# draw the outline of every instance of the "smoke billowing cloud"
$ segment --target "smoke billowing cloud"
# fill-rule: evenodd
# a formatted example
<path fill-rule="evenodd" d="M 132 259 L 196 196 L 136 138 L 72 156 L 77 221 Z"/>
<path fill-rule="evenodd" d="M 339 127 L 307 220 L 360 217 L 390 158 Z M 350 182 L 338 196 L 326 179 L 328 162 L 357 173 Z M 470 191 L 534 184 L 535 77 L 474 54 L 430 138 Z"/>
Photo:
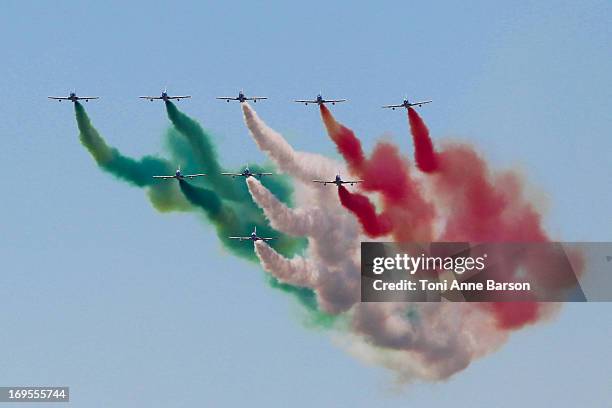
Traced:
<path fill-rule="evenodd" d="M 513 332 L 550 316 L 558 306 L 533 302 L 509 303 L 360 303 L 360 242 L 371 239 L 402 241 L 543 242 L 548 240 L 539 214 L 526 197 L 521 179 L 512 171 L 495 172 L 470 144 L 449 143 L 435 147 L 425 123 L 415 110 L 408 108 L 408 123 L 414 148 L 414 161 L 391 142 L 377 142 L 371 153 L 365 152 L 359 139 L 353 131 L 336 120 L 324 104 L 319 107 L 325 130 L 345 162 L 340 163 L 315 153 L 296 151 L 280 134 L 267 125 L 247 103 L 241 104 L 243 119 L 256 146 L 268 156 L 276 169 L 259 166 L 251 170 L 281 173 L 261 180 L 253 178 L 237 181 L 220 175 L 225 169 L 220 162 L 212 139 L 199 123 L 167 101 L 166 111 L 172 125 L 166 135 L 166 145 L 170 159 L 152 156 L 135 159 L 123 155 L 100 136 L 80 104 L 74 104 L 81 141 L 101 168 L 121 180 L 145 190 L 153 206 L 160 211 L 190 211 L 199 213 L 215 230 L 222 245 L 235 255 L 259 262 L 268 275 L 269 285 L 294 294 L 310 313 L 312 325 L 328 329 L 337 343 L 359 358 L 389 368 L 403 381 L 423 380 L 432 381 L 443 380 L 464 369 L 473 361 L 499 348 Z M 187 170 L 208 173 L 201 181 L 155 181 L 152 175 L 171 174 L 179 163 Z M 355 176 L 364 182 L 353 188 L 325 186 L 312 183 L 314 179 L 332 179 L 339 170 L 347 180 Z M 227 235 L 247 235 L 255 225 L 260 235 L 279 237 L 270 244 L 258 241 L 254 245 L 228 240 Z M 537 265 L 519 259 L 510 261 L 498 272 L 504 276 L 513 276 L 521 265 L 528 274 L 538 274 Z"/>

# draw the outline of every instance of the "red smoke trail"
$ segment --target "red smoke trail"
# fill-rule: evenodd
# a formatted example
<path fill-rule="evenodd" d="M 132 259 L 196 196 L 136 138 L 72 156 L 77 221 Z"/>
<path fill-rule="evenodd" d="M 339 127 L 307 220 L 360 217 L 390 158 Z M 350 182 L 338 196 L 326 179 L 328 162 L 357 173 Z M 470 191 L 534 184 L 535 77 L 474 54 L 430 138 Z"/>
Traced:
<path fill-rule="evenodd" d="M 528 324 L 536 323 L 539 318 L 539 310 L 540 304 L 536 302 L 498 302 L 496 303 L 489 303 L 483 304 L 483 307 L 489 308 L 495 317 L 499 329 L 510 330 L 516 330 Z"/>
<path fill-rule="evenodd" d="M 395 204 L 399 204 L 404 203 L 412 197 L 417 196 L 418 190 L 410 175 L 410 171 L 406 163 L 406 159 L 401 157 L 399 150 L 396 146 L 386 142 L 378 142 L 363 171 L 358 174 L 364 181 L 362 187 L 367 191 L 374 191 L 381 192 L 386 200 L 390 203 Z"/>
<path fill-rule="evenodd" d="M 541 225 L 541 215 L 523 197 L 523 187 L 516 174 L 509 172 L 493 177 L 486 163 L 469 145 L 451 145 L 438 154 L 434 149 L 426 125 L 413 109 L 409 109 L 409 119 L 415 147 L 415 158 L 418 168 L 423 172 L 436 174 L 432 179 L 436 198 L 449 213 L 440 241 L 499 242 L 544 242 L 548 239 Z M 516 302 L 485 303 L 481 306 L 492 313 L 500 329 L 511 330 L 536 322 L 540 316 L 540 304 L 536 302 Z M 513 280 L 516 272 L 521 265 L 522 259 L 508 259 L 500 269 L 500 280 Z M 526 273 L 533 274 L 539 271 L 528 268 Z"/>
<path fill-rule="evenodd" d="M 408 112 L 409 124 L 413 138 L 413 142 L 415 150 L 415 159 L 417 167 L 422 171 L 426 173 L 430 173 L 436 171 L 438 168 L 438 162 L 431 139 L 429 135 L 429 131 L 423 120 L 413 108 L 409 107 Z"/>
<path fill-rule="evenodd" d="M 328 133 L 336 144 L 338 149 L 348 164 L 351 172 L 358 174 L 363 170 L 363 166 L 365 163 L 365 156 L 363 152 L 360 140 L 357 138 L 352 130 L 342 125 L 335 120 L 325 105 L 321 103 L 320 107 L 320 111 L 323 121 Z"/>
<path fill-rule="evenodd" d="M 343 185 L 338 186 L 338 195 L 343 206 L 348 209 L 356 215 L 366 234 L 371 237 L 377 237 L 386 235 L 390 233 L 392 228 L 392 220 L 384 213 L 377 215 L 375 206 L 366 196 L 358 193 L 350 193 Z"/>
<path fill-rule="evenodd" d="M 426 125 L 416 111 L 408 109 L 408 117 L 415 148 L 415 162 L 420 171 L 431 174 L 436 202 L 448 215 L 439 241 L 498 242 L 544 242 L 549 240 L 541 227 L 541 216 L 523 197 L 523 187 L 517 176 L 510 172 L 493 177 L 486 163 L 471 147 L 463 145 L 450 146 L 439 153 L 435 150 Z M 434 208 L 423 198 L 419 184 L 412 179 L 406 159 L 402 158 L 397 148 L 389 143 L 378 143 L 370 157 L 366 159 L 359 140 L 351 130 L 338 123 L 326 107 L 321 105 L 321 114 L 328 133 L 353 172 L 364 180 L 363 190 L 380 192 L 382 196 L 383 212 L 377 217 L 374 205 L 363 195 L 352 195 L 345 189 L 338 190 L 343 205 L 357 215 L 367 234 L 371 236 L 385 235 L 384 231 L 392 232 L 396 241 L 432 240 L 432 226 L 435 216 Z M 495 317 L 498 328 L 505 330 L 517 329 L 527 324 L 536 322 L 540 317 L 540 303 L 527 301 L 518 303 L 514 302 L 484 303 L 480 305 Z M 538 273 L 537 268 L 530 267 L 521 259 L 508 259 L 498 270 L 500 280 L 512 281 L 521 266 L 529 275 Z"/>
<path fill-rule="evenodd" d="M 435 215 L 434 207 L 428 202 L 424 198 L 419 184 L 412 179 L 406 158 L 402 157 L 397 147 L 387 142 L 379 142 L 375 147 L 360 177 L 364 179 L 363 186 L 364 190 L 380 192 L 383 197 L 382 203 L 384 211 L 391 218 L 393 225 L 393 236 L 396 241 L 427 241 L 432 239 L 432 225 Z"/>
<path fill-rule="evenodd" d="M 437 198 L 443 201 L 450 213 L 441 239 L 448 241 L 495 242 L 545 242 L 549 240 L 541 225 L 541 215 L 523 198 L 523 187 L 521 181 L 515 173 L 507 172 L 494 177 L 490 172 L 486 163 L 469 145 L 453 145 L 448 147 L 438 155 L 440 164 L 439 173 L 432 179 Z"/>
<path fill-rule="evenodd" d="M 407 159 L 402 157 L 397 147 L 389 143 L 383 142 L 378 142 L 370 158 L 366 160 L 360 141 L 351 130 L 336 121 L 332 114 L 324 105 L 320 105 L 321 115 L 329 136 L 334 142 L 353 173 L 364 180 L 362 187 L 367 191 L 380 192 L 383 197 L 384 212 L 392 221 L 392 232 L 396 240 L 431 240 L 431 226 L 434 216 L 434 207 L 423 198 L 420 187 L 412 178 L 407 164 Z"/>

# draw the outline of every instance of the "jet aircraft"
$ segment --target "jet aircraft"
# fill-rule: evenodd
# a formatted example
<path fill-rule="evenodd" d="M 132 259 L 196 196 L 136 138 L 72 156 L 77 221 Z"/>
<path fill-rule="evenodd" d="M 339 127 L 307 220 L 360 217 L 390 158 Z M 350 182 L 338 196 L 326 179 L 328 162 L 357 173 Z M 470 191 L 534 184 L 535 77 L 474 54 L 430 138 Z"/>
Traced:
<path fill-rule="evenodd" d="M 247 97 L 241 89 L 237 97 L 217 97 L 216 99 L 222 100 L 226 100 L 229 104 L 230 101 L 237 101 L 241 103 L 251 100 L 255 102 L 259 100 L 264 100 L 269 98 L 265 97 Z"/>
<path fill-rule="evenodd" d="M 143 99 L 147 99 L 150 101 L 158 100 L 162 100 L 166 102 L 170 100 L 175 100 L 179 101 L 182 99 L 192 98 L 191 97 L 190 95 L 178 96 L 172 96 L 168 95 L 167 90 L 165 87 L 160 96 L 140 96 L 139 98 Z"/>
<path fill-rule="evenodd" d="M 258 241 L 264 241 L 264 242 L 276 239 L 275 237 L 259 237 L 257 234 L 256 227 L 255 225 L 253 232 L 249 235 L 251 236 L 231 236 L 227 238 L 232 239 L 236 239 L 240 241 L 248 240 L 253 242 Z"/>
<path fill-rule="evenodd" d="M 416 106 L 420 107 L 424 104 L 430 103 L 432 102 L 431 100 L 416 102 L 410 102 L 406 96 L 402 102 L 401 104 L 393 105 L 386 105 L 381 108 L 392 108 L 390 109 L 394 110 L 397 108 L 405 108 L 407 109 L 411 107 Z"/>
<path fill-rule="evenodd" d="M 340 175 L 336 175 L 334 180 L 330 181 L 318 180 L 313 180 L 313 182 L 318 183 L 320 183 L 324 185 L 330 184 L 334 184 L 339 187 L 343 184 L 349 184 L 352 186 L 355 184 L 363 182 L 363 180 L 359 180 L 345 181 L 341 179 Z"/>
<path fill-rule="evenodd" d="M 295 100 L 294 102 L 300 103 L 304 103 L 306 105 L 310 104 L 308 103 L 321 105 L 327 103 L 331 103 L 333 106 L 337 103 L 344 102 L 348 100 L 346 99 L 331 99 L 327 100 L 322 97 L 321 93 L 319 93 L 314 100 Z"/>
<path fill-rule="evenodd" d="M 179 166 L 174 175 L 167 175 L 153 176 L 153 178 L 158 179 L 175 179 L 179 180 L 192 179 L 198 177 L 205 176 L 207 175 L 202 173 L 192 174 L 183 174 L 181 171 L 180 166 Z"/>
<path fill-rule="evenodd" d="M 226 172 L 220 174 L 227 176 L 231 176 L 232 178 L 239 177 L 245 177 L 245 179 L 251 177 L 257 177 L 261 178 L 261 176 L 270 175 L 274 174 L 273 173 L 265 172 L 254 172 L 256 173 L 251 172 L 248 166 L 246 166 L 244 170 L 240 173 L 230 173 Z"/>
<path fill-rule="evenodd" d="M 81 97 L 77 96 L 75 92 L 71 92 L 69 96 L 65 97 L 49 96 L 48 98 L 53 100 L 57 100 L 60 102 L 64 100 L 68 100 L 74 103 L 75 103 L 80 100 L 85 100 L 83 101 L 87 102 L 91 100 L 99 99 L 99 97 Z"/>

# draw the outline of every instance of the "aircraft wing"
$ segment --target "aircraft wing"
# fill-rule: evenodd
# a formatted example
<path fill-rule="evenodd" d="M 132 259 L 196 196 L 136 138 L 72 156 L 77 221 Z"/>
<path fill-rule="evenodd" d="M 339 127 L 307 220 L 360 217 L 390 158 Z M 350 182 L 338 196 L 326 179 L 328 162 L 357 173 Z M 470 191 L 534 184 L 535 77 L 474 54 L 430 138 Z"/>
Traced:
<path fill-rule="evenodd" d="M 328 184 L 334 183 L 334 181 L 330 181 L 318 180 L 312 180 L 313 182 L 318 183 L 326 184 L 330 183 Z"/>
<path fill-rule="evenodd" d="M 187 95 L 183 96 L 170 96 L 166 98 L 168 99 L 182 99 L 191 98 L 191 96 L 190 95 Z"/>
<path fill-rule="evenodd" d="M 260 100 L 264 100 L 269 98 L 266 97 L 247 97 L 244 99 L 249 100 L 254 100 L 252 101 Z"/>
<path fill-rule="evenodd" d="M 216 99 L 221 100 L 238 100 L 238 98 L 236 97 L 216 97 Z"/>
<path fill-rule="evenodd" d="M 206 176 L 206 174 L 200 173 L 196 174 L 184 175 L 185 178 L 190 178 L 190 179 L 202 176 Z"/>
<path fill-rule="evenodd" d="M 424 104 L 430 103 L 433 101 L 429 100 L 427 101 L 415 102 L 411 102 L 410 105 L 413 106 L 418 106 Z"/>
<path fill-rule="evenodd" d="M 232 239 L 237 239 L 241 241 L 243 240 L 247 240 L 250 238 L 248 237 L 243 237 L 235 236 L 231 236 L 227 238 Z"/>
<path fill-rule="evenodd" d="M 158 179 L 171 179 L 176 177 L 174 176 L 153 176 L 153 178 Z"/>
<path fill-rule="evenodd" d="M 358 180 L 350 181 L 342 180 L 341 183 L 344 184 L 355 184 L 363 182 L 363 180 Z"/>
<path fill-rule="evenodd" d="M 400 104 L 398 105 L 387 105 L 381 107 L 383 108 L 400 108 L 404 106 L 405 105 Z"/>
<path fill-rule="evenodd" d="M 301 103 L 317 103 L 317 101 L 315 100 L 294 100 L 294 102 Z"/>
<path fill-rule="evenodd" d="M 257 172 L 259 173 L 254 173 L 258 176 L 262 176 L 273 175 L 273 173 L 265 172 Z"/>
<path fill-rule="evenodd" d="M 48 96 L 49 99 L 58 100 L 68 100 L 71 98 L 67 97 L 62 97 Z"/>
<path fill-rule="evenodd" d="M 348 100 L 346 99 L 338 99 L 334 100 L 324 100 L 324 102 L 329 103 L 327 102 L 331 103 L 335 103 L 344 102 Z"/>
<path fill-rule="evenodd" d="M 150 99 L 148 100 L 154 99 L 158 100 L 159 99 L 163 99 L 159 96 L 141 96 L 138 98 L 145 99 Z"/>
<path fill-rule="evenodd" d="M 243 174 L 241 173 L 221 173 L 221 175 L 232 176 L 243 176 Z"/>
<path fill-rule="evenodd" d="M 92 97 L 78 96 L 77 99 L 80 100 L 88 100 L 99 99 L 99 97 Z"/>

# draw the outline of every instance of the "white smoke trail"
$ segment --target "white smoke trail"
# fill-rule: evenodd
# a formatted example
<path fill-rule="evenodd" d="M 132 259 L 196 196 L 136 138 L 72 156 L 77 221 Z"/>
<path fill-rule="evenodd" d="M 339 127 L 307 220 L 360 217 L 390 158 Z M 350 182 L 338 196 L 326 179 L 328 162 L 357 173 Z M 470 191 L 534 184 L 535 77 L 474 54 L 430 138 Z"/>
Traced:
<path fill-rule="evenodd" d="M 263 186 L 259 180 L 252 178 L 247 178 L 247 185 L 252 196 L 262 209 L 274 228 L 278 229 L 287 234 L 295 236 L 310 236 L 316 233 L 318 223 L 325 212 L 317 208 L 313 208 L 306 210 L 301 208 L 293 209 L 288 207 L 274 196 L 268 189 Z"/>
<path fill-rule="evenodd" d="M 262 241 L 255 242 L 255 249 L 256 253 L 262 262 L 264 269 L 270 272 L 282 282 L 296 286 L 312 288 L 317 280 L 318 272 L 311 261 L 299 256 L 289 259 L 285 258 Z"/>
<path fill-rule="evenodd" d="M 266 270 L 278 278 L 288 283 L 311 288 L 316 292 L 321 308 L 330 313 L 337 313 L 348 310 L 354 303 L 359 301 L 359 285 L 360 279 L 358 254 L 359 242 L 359 230 L 355 220 L 344 212 L 330 211 L 317 207 L 290 209 L 281 202 L 256 179 L 248 179 L 247 184 L 254 200 L 262 209 L 273 227 L 289 235 L 306 236 L 309 241 L 308 257 L 310 262 L 305 262 L 300 256 L 290 260 L 285 258 L 266 245 L 256 246 L 256 252 Z M 291 271 L 296 274 L 295 281 L 287 276 Z M 302 276 L 310 276 L 307 281 Z M 318 273 L 312 272 L 313 267 Z"/>
<path fill-rule="evenodd" d="M 360 232 L 357 221 L 340 206 L 335 187 L 329 188 L 325 186 L 313 185 L 312 180 L 332 178 L 341 165 L 323 156 L 295 151 L 280 134 L 269 127 L 261 120 L 247 103 L 242 105 L 245 122 L 258 146 L 274 161 L 280 170 L 292 176 L 308 186 L 298 196 L 300 208 L 296 210 L 290 209 L 278 200 L 256 179 L 248 179 L 247 184 L 254 199 L 263 210 L 273 227 L 289 235 L 306 236 L 309 241 L 308 255 L 312 265 L 318 270 L 317 279 L 308 285 L 317 294 L 319 303 L 322 309 L 330 313 L 339 313 L 347 310 L 359 301 L 359 286 L 360 282 L 359 261 Z M 285 275 L 288 267 L 298 268 L 304 265 L 301 261 L 292 262 L 271 250 L 269 251 L 256 251 L 268 271 L 274 275 Z M 299 273 L 305 275 L 310 273 L 302 268 Z"/>
<path fill-rule="evenodd" d="M 313 179 L 317 179 L 333 177 L 338 169 L 338 163 L 323 156 L 304 152 L 299 152 L 294 150 L 279 133 L 267 126 L 258 116 L 248 103 L 242 103 L 242 108 L 244 120 L 254 140 L 260 149 L 266 153 L 277 165 L 281 171 L 288 174 L 305 183 L 310 184 Z"/>
<path fill-rule="evenodd" d="M 310 248 L 314 255 L 323 259 L 328 266 L 343 258 L 356 258 L 359 245 L 360 232 L 357 221 L 347 212 L 340 208 L 332 210 L 316 206 L 291 209 L 281 202 L 266 188 L 256 179 L 248 178 L 247 185 L 254 200 L 263 210 L 266 217 L 273 227 L 284 233 L 295 236 L 307 236 L 310 240 Z"/>

